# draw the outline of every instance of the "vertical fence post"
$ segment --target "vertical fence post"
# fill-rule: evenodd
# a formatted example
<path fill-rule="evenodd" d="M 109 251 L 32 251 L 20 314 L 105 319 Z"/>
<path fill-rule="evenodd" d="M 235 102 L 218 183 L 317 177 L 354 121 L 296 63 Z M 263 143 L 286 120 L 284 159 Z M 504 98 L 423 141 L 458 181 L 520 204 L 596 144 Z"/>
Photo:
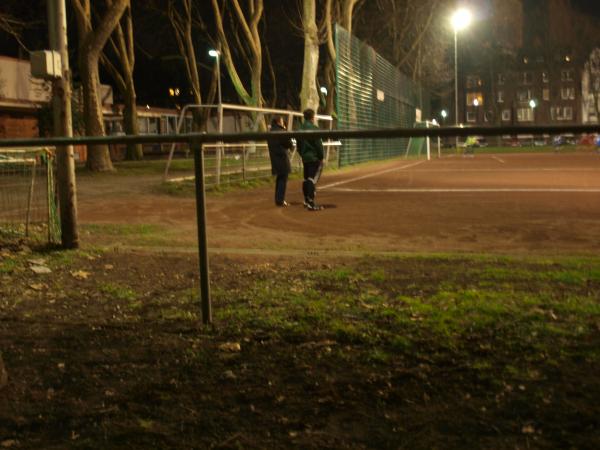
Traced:
<path fill-rule="evenodd" d="M 203 324 L 207 325 L 212 323 L 212 309 L 210 295 L 209 264 L 207 240 L 207 233 L 206 204 L 204 177 L 204 161 L 203 144 L 201 140 L 194 139 L 191 143 L 192 150 L 194 154 L 195 185 L 198 243 L 200 279 L 200 295 Z"/>
<path fill-rule="evenodd" d="M 242 142 L 242 170 L 243 182 L 246 182 L 246 148 L 244 144 Z"/>

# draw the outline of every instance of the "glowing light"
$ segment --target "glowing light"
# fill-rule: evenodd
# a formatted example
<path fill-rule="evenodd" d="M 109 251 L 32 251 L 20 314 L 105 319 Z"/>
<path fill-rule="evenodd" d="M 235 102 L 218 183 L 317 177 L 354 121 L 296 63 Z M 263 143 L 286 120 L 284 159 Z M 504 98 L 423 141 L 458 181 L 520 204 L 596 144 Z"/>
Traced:
<path fill-rule="evenodd" d="M 453 27 L 455 31 L 459 31 L 464 29 L 468 27 L 472 20 L 472 15 L 470 11 L 464 8 L 461 8 L 455 12 L 452 16 L 451 21 Z"/>

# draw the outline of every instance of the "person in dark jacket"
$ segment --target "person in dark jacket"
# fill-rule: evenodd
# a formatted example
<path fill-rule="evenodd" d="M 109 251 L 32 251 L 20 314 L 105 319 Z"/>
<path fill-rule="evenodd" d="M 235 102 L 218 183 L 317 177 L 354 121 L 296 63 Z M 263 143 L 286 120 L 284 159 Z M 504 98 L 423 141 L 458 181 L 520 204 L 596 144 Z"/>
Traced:
<path fill-rule="evenodd" d="M 286 188 L 289 175 L 291 171 L 291 165 L 288 151 L 293 145 L 290 139 L 274 138 L 268 140 L 268 145 L 272 171 L 272 174 L 276 176 L 275 193 L 275 204 L 279 207 L 287 207 L 288 203 L 285 200 Z M 279 132 L 286 131 L 285 125 L 282 118 L 278 116 L 272 119 L 270 132 Z"/>
<path fill-rule="evenodd" d="M 303 139 L 298 141 L 298 151 L 303 161 L 304 173 L 303 191 L 304 199 L 304 205 L 308 210 L 315 211 L 323 209 L 315 203 L 315 199 L 316 185 L 320 177 L 323 166 L 324 153 L 323 144 L 321 139 Z M 320 130 L 315 123 L 315 110 L 308 109 L 303 112 L 304 120 L 299 130 L 314 131 Z"/>

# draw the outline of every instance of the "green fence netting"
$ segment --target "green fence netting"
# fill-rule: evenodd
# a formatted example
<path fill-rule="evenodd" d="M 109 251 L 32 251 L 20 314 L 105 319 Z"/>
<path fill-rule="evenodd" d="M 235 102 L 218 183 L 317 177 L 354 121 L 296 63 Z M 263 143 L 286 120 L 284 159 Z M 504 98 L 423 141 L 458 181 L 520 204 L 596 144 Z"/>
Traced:
<path fill-rule="evenodd" d="M 378 54 L 374 49 L 350 34 L 342 27 L 336 25 L 336 47 L 337 51 L 336 70 L 336 95 L 338 128 L 342 130 L 408 127 L 413 127 L 417 119 L 417 108 L 424 119 L 430 116 L 430 94 L 402 73 L 390 63 Z M 409 143 L 407 139 L 372 140 L 368 139 L 343 140 L 339 158 L 339 166 L 349 165 L 371 160 L 385 159 L 398 156 L 418 157 L 407 151 Z"/>

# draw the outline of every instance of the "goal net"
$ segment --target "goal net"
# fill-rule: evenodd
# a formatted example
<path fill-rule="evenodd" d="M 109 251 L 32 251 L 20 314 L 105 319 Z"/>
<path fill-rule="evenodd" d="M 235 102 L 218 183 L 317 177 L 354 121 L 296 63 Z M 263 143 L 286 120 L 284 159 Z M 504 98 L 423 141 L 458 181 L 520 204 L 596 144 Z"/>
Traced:
<path fill-rule="evenodd" d="M 406 152 L 405 157 L 425 157 L 429 160 L 431 160 L 432 156 L 437 157 L 441 157 L 441 143 L 440 138 L 420 137 L 412 137 L 409 141 Z M 422 121 L 414 123 L 414 128 L 438 128 L 441 126 L 435 121 Z"/>
<path fill-rule="evenodd" d="M 58 220 L 54 176 L 54 152 L 48 148 L 30 148 L 26 149 L 8 148 L 0 150 L 0 234 L 6 234 L 43 239 L 50 243 L 57 241 L 60 233 Z"/>

